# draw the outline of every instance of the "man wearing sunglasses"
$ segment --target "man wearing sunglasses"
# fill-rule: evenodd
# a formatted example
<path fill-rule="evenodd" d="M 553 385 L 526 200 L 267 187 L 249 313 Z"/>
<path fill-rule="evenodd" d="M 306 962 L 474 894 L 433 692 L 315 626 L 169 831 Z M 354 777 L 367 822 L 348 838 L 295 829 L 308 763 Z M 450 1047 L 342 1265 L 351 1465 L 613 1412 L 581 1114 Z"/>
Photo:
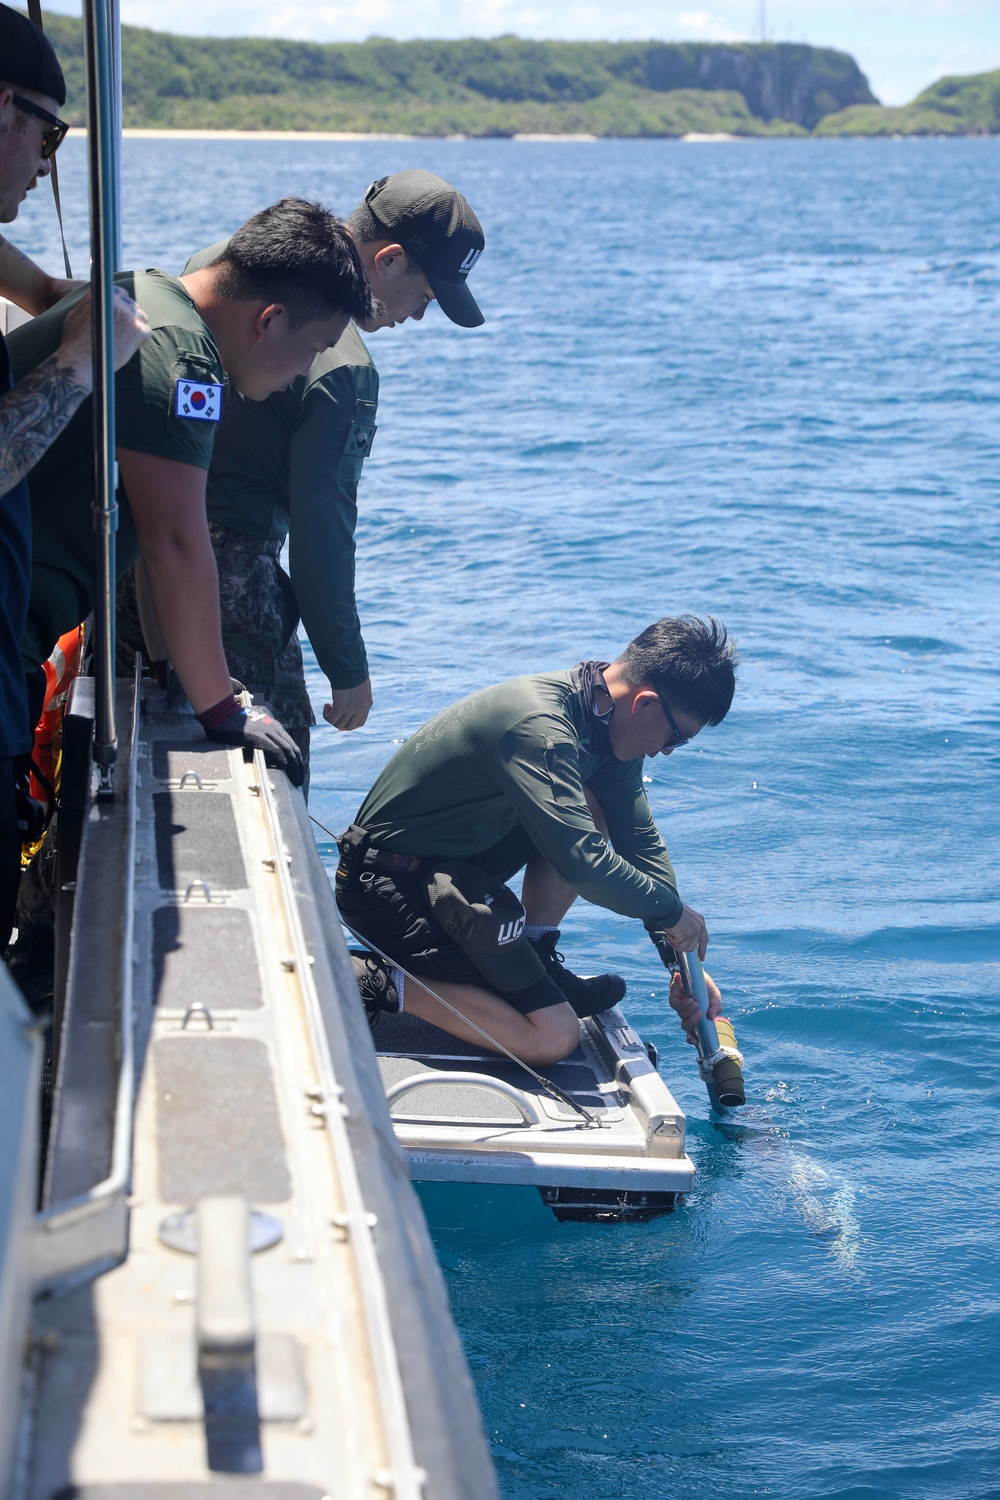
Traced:
<path fill-rule="evenodd" d="M 5 948 L 13 921 L 20 874 L 21 837 L 18 822 L 19 796 L 27 787 L 27 762 L 32 740 L 32 711 L 21 661 L 21 640 L 27 612 L 31 579 L 32 531 L 27 477 L 71 420 L 91 389 L 90 302 L 67 319 L 59 345 L 33 370 L 14 385 L 7 343 L 0 331 L 0 952 Z M 13 222 L 26 195 L 50 170 L 50 160 L 68 128 L 55 113 L 67 97 L 62 71 L 49 41 L 26 17 L 0 3 L 0 223 Z M 150 335 L 147 321 L 124 291 L 118 294 L 114 308 L 116 368 L 127 362 Z M 11 281 L 38 279 L 37 267 L 0 239 L 0 288 L 16 297 Z"/>
<path fill-rule="evenodd" d="M 370 1018 L 401 1007 L 466 1040 L 481 1041 L 476 1025 L 530 1064 L 554 1063 L 575 1050 L 580 1018 L 608 1008 L 624 996 L 625 982 L 613 973 L 583 979 L 567 970 L 556 951 L 559 924 L 577 897 L 643 922 L 652 937 L 663 935 L 675 950 L 705 952 L 709 938 L 703 917 L 680 899 L 669 854 L 653 820 L 643 785 L 644 758 L 671 754 L 726 715 L 732 702 L 738 657 L 724 627 L 715 620 L 664 618 L 644 630 L 614 662 L 587 661 L 570 670 L 519 677 L 474 694 L 444 710 L 410 737 L 386 765 L 341 841 L 336 900 L 347 925 L 396 963 L 355 957 L 355 971 Z M 675 978 L 669 999 L 690 1032 L 699 1015 Z M 504 884 L 523 866 L 522 907 Z M 710 980 L 711 1015 L 718 1014 L 722 999 Z M 455 1007 L 472 1027 L 439 1004 L 431 990 Z"/>

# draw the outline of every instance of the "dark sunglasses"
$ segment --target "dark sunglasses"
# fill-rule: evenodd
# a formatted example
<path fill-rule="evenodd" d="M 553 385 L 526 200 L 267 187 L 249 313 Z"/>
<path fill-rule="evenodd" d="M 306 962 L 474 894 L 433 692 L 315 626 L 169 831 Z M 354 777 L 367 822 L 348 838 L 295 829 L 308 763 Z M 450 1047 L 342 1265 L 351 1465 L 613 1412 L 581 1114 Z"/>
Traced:
<path fill-rule="evenodd" d="M 52 157 L 70 129 L 68 124 L 33 102 L 17 94 L 11 93 L 12 102 L 18 110 L 41 120 L 51 127 L 43 132 L 41 154 L 46 161 Z"/>
<path fill-rule="evenodd" d="M 673 742 L 665 748 L 670 750 L 681 748 L 690 742 L 692 736 L 684 736 L 679 729 L 669 707 L 659 692 L 654 688 L 659 702 L 673 735 Z"/>

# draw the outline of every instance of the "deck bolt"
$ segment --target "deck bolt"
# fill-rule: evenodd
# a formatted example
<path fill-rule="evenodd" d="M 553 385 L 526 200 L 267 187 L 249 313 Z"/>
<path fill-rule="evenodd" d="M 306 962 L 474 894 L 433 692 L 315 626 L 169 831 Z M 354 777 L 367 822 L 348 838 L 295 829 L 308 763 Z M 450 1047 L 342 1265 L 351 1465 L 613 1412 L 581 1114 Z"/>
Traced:
<path fill-rule="evenodd" d="M 285 958 L 281 961 L 284 969 L 289 972 L 294 972 L 296 968 L 296 961 L 294 957 L 290 956 Z"/>
<path fill-rule="evenodd" d="M 339 1236 L 342 1240 L 346 1240 L 349 1236 L 350 1232 L 350 1224 L 348 1215 L 344 1213 L 339 1213 L 332 1216 L 330 1223 L 334 1229 L 339 1232 Z"/>

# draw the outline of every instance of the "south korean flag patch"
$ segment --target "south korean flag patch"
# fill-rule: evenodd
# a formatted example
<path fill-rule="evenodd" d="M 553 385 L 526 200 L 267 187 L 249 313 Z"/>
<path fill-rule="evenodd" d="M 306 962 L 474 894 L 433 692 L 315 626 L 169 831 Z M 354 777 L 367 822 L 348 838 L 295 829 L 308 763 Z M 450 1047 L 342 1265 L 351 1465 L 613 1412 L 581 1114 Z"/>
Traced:
<path fill-rule="evenodd" d="M 224 388 L 222 384 L 207 382 L 197 382 L 185 379 L 177 379 L 176 384 L 174 415 L 186 419 L 216 422 L 220 420 L 222 409 Z"/>

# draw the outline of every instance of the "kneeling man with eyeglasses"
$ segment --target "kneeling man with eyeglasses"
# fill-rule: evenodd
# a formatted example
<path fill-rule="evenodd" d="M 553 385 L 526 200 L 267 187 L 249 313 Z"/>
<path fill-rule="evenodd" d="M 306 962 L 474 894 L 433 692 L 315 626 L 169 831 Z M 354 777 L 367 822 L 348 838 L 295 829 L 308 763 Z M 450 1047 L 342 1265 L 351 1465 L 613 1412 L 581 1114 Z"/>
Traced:
<path fill-rule="evenodd" d="M 353 960 L 363 1001 L 373 1026 L 381 1011 L 405 1010 L 467 1041 L 482 1042 L 481 1030 L 530 1064 L 552 1064 L 571 1054 L 579 1042 L 579 1018 L 605 1010 L 624 997 L 625 982 L 613 973 L 583 979 L 566 968 L 556 951 L 561 921 L 577 897 L 643 922 L 653 939 L 663 936 L 676 951 L 705 953 L 709 938 L 703 917 L 681 900 L 668 851 L 654 822 L 643 786 L 643 758 L 671 753 L 726 716 L 735 691 L 736 648 L 720 622 L 681 616 L 649 625 L 614 662 L 586 661 L 569 670 L 518 677 L 468 696 L 438 714 L 407 740 L 384 769 L 340 842 L 336 900 L 346 925 L 386 958 L 358 954 Z M 692 1031 L 700 1016 L 675 975 L 669 997 L 686 1030 Z M 521 903 L 504 884 L 524 867 Z M 720 992 L 708 979 L 711 1016 L 721 1011 Z"/>

